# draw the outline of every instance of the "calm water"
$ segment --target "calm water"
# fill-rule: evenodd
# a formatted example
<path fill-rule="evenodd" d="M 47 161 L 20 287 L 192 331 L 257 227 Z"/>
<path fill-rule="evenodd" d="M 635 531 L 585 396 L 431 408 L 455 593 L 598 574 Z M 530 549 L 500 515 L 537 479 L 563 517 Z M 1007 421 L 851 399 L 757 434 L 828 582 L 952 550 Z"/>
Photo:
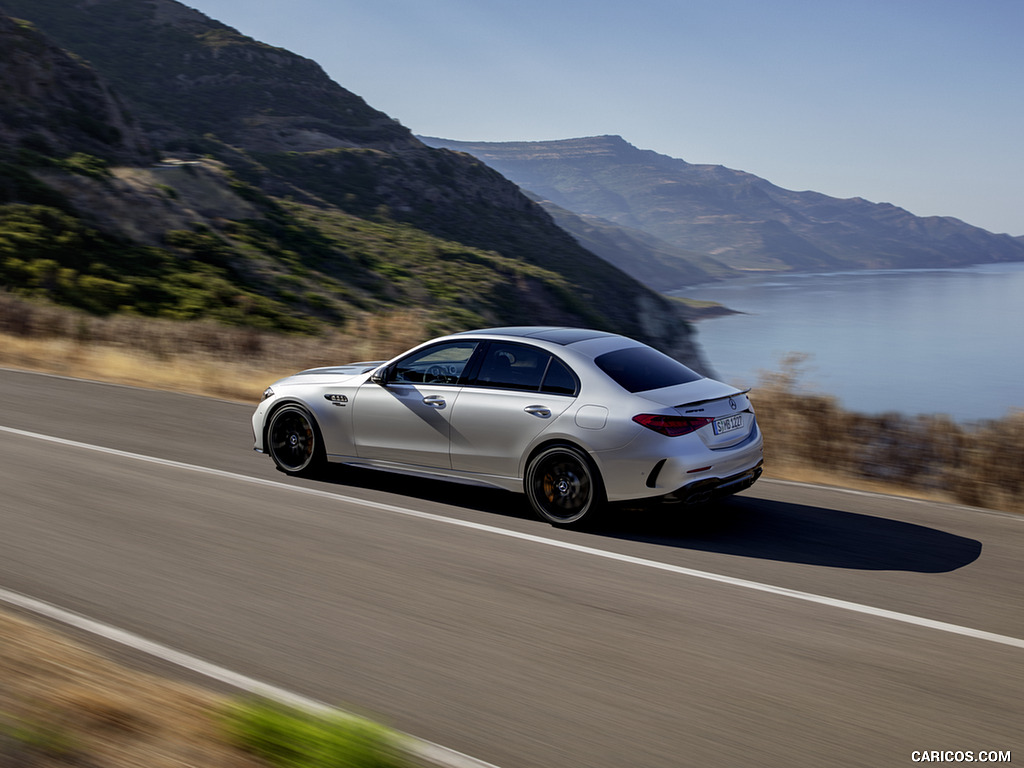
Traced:
<path fill-rule="evenodd" d="M 686 289 L 680 295 L 716 301 L 743 314 L 700 321 L 697 338 L 719 378 L 747 387 L 756 384 L 761 370 L 778 370 L 781 357 L 790 352 L 808 353 L 803 381 L 806 388 L 836 396 L 845 408 L 861 412 L 948 413 L 960 422 L 1004 416 L 1010 408 L 1024 408 L 1024 264 L 1014 263 L 945 270 L 899 270 L 754 277 Z"/>

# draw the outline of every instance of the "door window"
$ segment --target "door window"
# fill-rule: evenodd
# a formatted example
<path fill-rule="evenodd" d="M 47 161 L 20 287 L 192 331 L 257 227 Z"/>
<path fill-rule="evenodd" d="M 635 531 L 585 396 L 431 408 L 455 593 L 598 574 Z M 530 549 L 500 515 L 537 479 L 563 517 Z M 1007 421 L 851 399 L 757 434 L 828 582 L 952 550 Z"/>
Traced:
<path fill-rule="evenodd" d="M 474 383 L 479 386 L 494 388 L 538 391 L 550 356 L 547 352 L 535 348 L 500 342 L 491 342 L 484 357 L 478 374 Z"/>
<path fill-rule="evenodd" d="M 390 381 L 397 383 L 429 384 L 436 385 L 454 385 L 458 383 L 468 362 L 477 346 L 477 342 L 450 342 L 429 347 L 413 353 L 395 363 Z"/>
<path fill-rule="evenodd" d="M 529 392 L 543 392 L 551 394 L 576 394 L 576 379 L 562 362 L 544 350 L 520 344 L 491 341 L 484 355 L 478 372 L 471 384 L 481 387 Z"/>

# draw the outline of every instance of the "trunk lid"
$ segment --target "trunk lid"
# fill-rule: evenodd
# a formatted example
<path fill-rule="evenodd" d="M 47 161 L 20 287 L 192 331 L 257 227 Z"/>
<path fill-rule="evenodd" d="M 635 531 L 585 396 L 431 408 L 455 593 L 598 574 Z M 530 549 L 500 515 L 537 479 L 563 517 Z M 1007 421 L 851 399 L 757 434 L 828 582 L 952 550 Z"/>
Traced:
<path fill-rule="evenodd" d="M 727 448 L 742 442 L 750 436 L 755 427 L 754 411 L 747 392 L 715 380 L 706 378 L 689 383 L 642 393 L 643 397 L 659 405 L 674 409 L 678 416 L 709 419 L 709 423 L 696 432 L 708 447 L 714 449 Z"/>

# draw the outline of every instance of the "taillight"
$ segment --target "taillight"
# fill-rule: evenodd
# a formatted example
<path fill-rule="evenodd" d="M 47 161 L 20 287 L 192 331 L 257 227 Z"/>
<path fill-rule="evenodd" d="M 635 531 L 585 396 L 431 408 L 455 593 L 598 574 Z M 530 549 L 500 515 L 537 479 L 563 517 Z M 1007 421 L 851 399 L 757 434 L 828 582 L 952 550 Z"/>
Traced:
<path fill-rule="evenodd" d="M 691 433 L 711 423 L 714 419 L 707 417 L 687 417 L 652 414 L 640 414 L 633 417 L 633 421 L 649 429 L 671 437 L 679 436 Z"/>

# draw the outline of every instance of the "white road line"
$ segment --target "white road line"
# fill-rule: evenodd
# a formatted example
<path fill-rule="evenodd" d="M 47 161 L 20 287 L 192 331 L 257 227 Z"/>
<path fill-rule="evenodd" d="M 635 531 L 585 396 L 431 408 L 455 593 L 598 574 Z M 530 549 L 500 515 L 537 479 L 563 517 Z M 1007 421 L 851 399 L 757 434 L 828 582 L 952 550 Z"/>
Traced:
<path fill-rule="evenodd" d="M 802 601 L 1008 646 L 1024 649 L 1024 639 L 999 634 L 820 595 L 670 564 L 474 522 L 456 519 L 430 513 L 301 486 L 296 486 L 215 469 L 147 456 L 12 428 L 0 426 L 2 432 L 96 452 L 197 472 L 227 479 L 321 497 L 401 515 L 479 531 L 629 564 Z"/>

